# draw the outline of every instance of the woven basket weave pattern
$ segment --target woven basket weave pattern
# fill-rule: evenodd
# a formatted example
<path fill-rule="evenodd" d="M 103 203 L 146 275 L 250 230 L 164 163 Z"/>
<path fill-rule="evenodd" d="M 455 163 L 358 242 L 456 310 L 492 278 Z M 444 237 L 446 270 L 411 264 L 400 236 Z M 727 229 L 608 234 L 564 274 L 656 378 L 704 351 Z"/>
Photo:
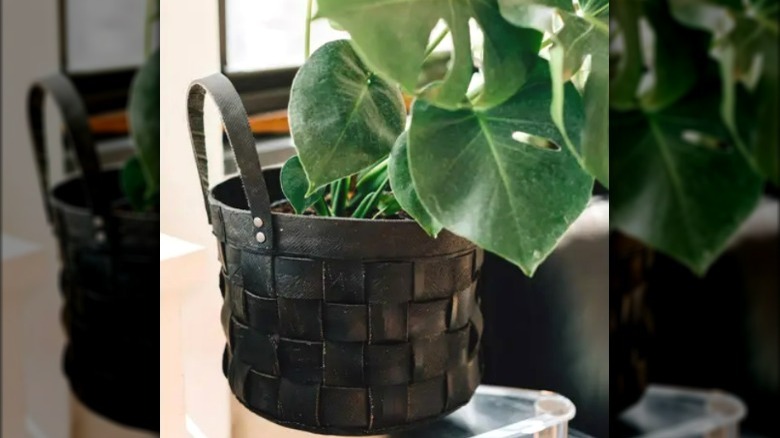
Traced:
<path fill-rule="evenodd" d="M 484 254 L 470 242 L 446 231 L 433 240 L 411 220 L 362 220 L 273 213 L 273 201 L 283 200 L 278 169 L 262 169 L 240 97 L 228 78 L 218 73 L 192 82 L 188 95 L 188 115 L 191 139 L 207 215 L 219 244 L 221 266 L 220 285 L 224 300 L 222 320 L 228 343 L 222 361 L 232 392 L 249 410 L 280 424 L 319 433 L 361 435 L 406 428 L 441 416 L 468 402 L 480 380 L 479 348 L 482 323 L 475 289 Z M 217 107 L 239 174 L 210 188 L 203 106 L 208 93 Z"/>
<path fill-rule="evenodd" d="M 484 253 L 471 245 L 462 245 L 458 252 L 416 259 L 363 261 L 358 259 L 315 258 L 258 252 L 251 244 L 238 246 L 225 229 L 225 214 L 216 200 L 211 206 L 215 236 L 220 237 L 220 259 L 224 267 L 219 280 L 224 299 L 222 321 L 228 340 L 224 371 L 237 398 L 253 411 L 279 421 L 315 430 L 320 428 L 351 433 L 377 431 L 440 416 L 468 402 L 480 380 L 478 353 L 482 322 L 475 289 Z M 232 217 L 228 222 L 237 220 L 235 210 L 226 209 Z M 244 222 L 252 220 L 245 214 Z"/>

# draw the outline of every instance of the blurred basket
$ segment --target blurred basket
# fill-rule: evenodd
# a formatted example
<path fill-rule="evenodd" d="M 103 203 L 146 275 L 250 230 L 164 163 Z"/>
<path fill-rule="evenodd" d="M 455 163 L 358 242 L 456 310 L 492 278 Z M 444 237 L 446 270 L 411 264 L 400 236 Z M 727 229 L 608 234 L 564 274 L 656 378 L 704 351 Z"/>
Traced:
<path fill-rule="evenodd" d="M 64 359 L 64 368 L 74 395 L 88 408 L 120 424 L 159 432 L 159 326 L 157 320 L 159 313 L 159 213 L 133 212 L 123 199 L 118 170 L 102 170 L 89 127 L 85 106 L 77 90 L 66 76 L 59 74 L 38 81 L 31 89 L 28 98 L 29 120 L 45 209 L 58 241 L 62 265 L 60 283 L 64 299 L 63 321 L 68 338 Z M 52 97 L 62 116 L 68 137 L 65 148 L 73 148 L 80 174 L 51 187 L 44 129 L 44 97 L 48 94 Z"/>

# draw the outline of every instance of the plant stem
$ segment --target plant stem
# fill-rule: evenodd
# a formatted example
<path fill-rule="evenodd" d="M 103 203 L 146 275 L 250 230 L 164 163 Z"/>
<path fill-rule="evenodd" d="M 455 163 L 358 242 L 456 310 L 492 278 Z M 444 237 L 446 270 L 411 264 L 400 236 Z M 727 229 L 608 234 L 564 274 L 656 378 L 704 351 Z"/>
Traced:
<path fill-rule="evenodd" d="M 346 204 L 347 196 L 349 192 L 350 177 L 346 177 L 331 184 L 331 209 L 332 215 L 337 217 L 343 215 Z"/>
<path fill-rule="evenodd" d="M 360 188 L 367 182 L 372 180 L 386 170 L 389 164 L 389 156 L 380 162 L 371 169 L 359 179 L 356 185 L 356 188 Z"/>
<path fill-rule="evenodd" d="M 324 200 L 325 199 L 319 198 L 313 206 L 318 216 L 329 217 L 327 216 L 332 216 L 330 210 Z"/>
<path fill-rule="evenodd" d="M 313 0 L 307 0 L 306 18 L 305 33 L 305 59 L 308 59 L 310 55 L 311 43 L 311 26 L 312 16 Z"/>
<path fill-rule="evenodd" d="M 377 213 L 372 216 L 372 219 L 376 219 L 382 215 L 392 207 L 388 206 L 378 211 L 377 212 Z"/>
<path fill-rule="evenodd" d="M 440 32 L 427 48 L 423 59 L 427 59 L 435 50 L 437 48 L 450 32 L 449 28 L 445 28 L 444 30 Z"/>
<path fill-rule="evenodd" d="M 375 208 L 379 201 L 379 196 L 382 192 L 384 187 L 389 181 L 389 176 L 385 176 L 381 184 L 376 191 L 375 191 L 362 201 L 354 213 L 352 217 L 355 218 L 364 218 L 369 212 Z"/>

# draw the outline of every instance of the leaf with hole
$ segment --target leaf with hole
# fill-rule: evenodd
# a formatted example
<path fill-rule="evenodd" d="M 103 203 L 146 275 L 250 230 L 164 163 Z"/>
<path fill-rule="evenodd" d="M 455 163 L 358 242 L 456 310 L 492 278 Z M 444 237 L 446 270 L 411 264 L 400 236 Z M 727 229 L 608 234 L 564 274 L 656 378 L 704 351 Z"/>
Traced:
<path fill-rule="evenodd" d="M 418 99 L 413 106 L 409 136 L 408 155 L 413 183 L 422 204 L 432 217 L 449 230 L 464 237 L 518 265 L 526 274 L 531 275 L 553 249 L 565 231 L 584 209 L 590 198 L 593 180 L 580 166 L 568 148 L 564 147 L 555 150 L 519 142 L 514 138 L 518 132 L 547 139 L 557 145 L 563 145 L 563 139 L 548 110 L 552 102 L 551 81 L 545 62 L 538 61 L 539 74 L 534 74 L 518 93 L 500 106 L 487 110 L 464 109 L 453 111 L 437 107 Z M 580 96 L 570 83 L 564 89 L 566 102 L 564 116 L 567 130 L 572 133 L 572 140 L 577 146 L 584 116 Z"/>
<path fill-rule="evenodd" d="M 397 137 L 405 129 L 406 113 L 404 103 L 399 89 L 370 72 L 357 55 L 348 41 L 341 40 L 328 43 L 316 51 L 297 73 L 292 84 L 289 108 L 290 127 L 294 143 L 309 182 L 308 196 L 329 183 L 356 173 L 388 155 Z"/>
<path fill-rule="evenodd" d="M 305 173 L 298 156 L 293 156 L 286 161 L 282 169 L 280 178 L 282 190 L 285 196 L 297 213 L 301 214 L 324 196 L 325 189 L 321 188 L 312 195 L 307 196 L 307 191 L 309 184 Z"/>
<path fill-rule="evenodd" d="M 399 138 L 396 143 L 391 154 L 389 166 L 390 184 L 398 202 L 406 213 L 410 215 L 430 236 L 436 237 L 442 229 L 442 225 L 435 220 L 425 208 L 420 201 L 412 181 L 409 164 L 408 155 L 408 133 L 404 132 Z"/>
<path fill-rule="evenodd" d="M 610 224 L 683 263 L 696 273 L 703 274 L 722 251 L 729 239 L 754 208 L 761 194 L 762 184 L 760 178 L 750 170 L 746 161 L 736 149 L 717 146 L 727 142 L 712 139 L 729 139 L 728 134 L 717 113 L 717 95 L 693 97 L 658 113 L 646 114 L 639 111 L 613 112 L 610 116 L 611 141 L 620 145 L 613 154 L 614 176 L 619 183 L 610 192 Z"/>
<path fill-rule="evenodd" d="M 499 13 L 497 0 L 427 0 L 319 0 L 319 16 L 336 22 L 350 34 L 360 55 L 375 72 L 398 83 L 409 93 L 417 94 L 418 83 L 432 31 L 441 19 L 449 28 L 454 49 L 451 68 L 444 80 L 427 93 L 425 98 L 445 108 L 455 108 L 465 103 L 465 97 L 474 72 L 474 63 L 469 23 L 472 19 L 481 29 L 484 36 L 483 61 L 484 91 L 476 104 L 482 108 L 499 104 L 514 94 L 526 80 L 526 76 L 536 59 L 541 37 L 537 32 L 512 26 L 504 21 Z"/>
<path fill-rule="evenodd" d="M 755 169 L 776 185 L 780 184 L 780 152 L 777 125 L 780 96 L 778 85 L 778 17 L 780 11 L 777 2 L 758 2 L 754 4 L 708 0 L 671 0 L 670 4 L 672 12 L 679 21 L 694 28 L 704 30 L 712 34 L 710 54 L 720 65 L 723 97 L 720 105 L 722 116 L 741 150 Z"/>
<path fill-rule="evenodd" d="M 609 148 L 608 125 L 609 79 L 609 4 L 608 0 L 592 0 L 580 2 L 581 11 L 578 15 L 571 0 L 499 0 L 502 15 L 510 22 L 518 26 L 530 28 L 551 34 L 550 67 L 553 83 L 553 96 L 551 104 L 552 118 L 563 134 L 565 142 L 584 167 L 604 185 L 609 187 Z M 581 68 L 589 57 L 590 68 L 583 92 L 587 122 L 578 126 L 582 140 L 577 147 L 570 137 L 574 134 L 568 130 L 564 118 L 565 107 L 564 86 Z"/>

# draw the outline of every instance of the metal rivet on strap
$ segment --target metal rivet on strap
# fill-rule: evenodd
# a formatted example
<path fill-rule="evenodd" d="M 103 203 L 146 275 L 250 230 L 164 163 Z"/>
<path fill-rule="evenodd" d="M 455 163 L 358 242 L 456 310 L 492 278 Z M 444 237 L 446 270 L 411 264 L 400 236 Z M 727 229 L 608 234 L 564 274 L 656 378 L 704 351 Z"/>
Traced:
<path fill-rule="evenodd" d="M 105 232 L 101 231 L 100 231 L 95 234 L 95 238 L 98 243 L 104 243 L 106 240 L 106 236 Z"/>
<path fill-rule="evenodd" d="M 256 235 L 256 239 L 259 243 L 263 243 L 266 241 L 266 237 L 264 233 L 262 232 L 258 232 Z"/>
<path fill-rule="evenodd" d="M 264 224 L 263 220 L 261 218 L 257 217 L 256 216 L 253 220 L 254 226 L 258 228 L 262 227 Z"/>
<path fill-rule="evenodd" d="M 99 216 L 94 216 L 92 222 L 93 222 L 93 226 L 97 228 L 102 228 L 104 224 L 103 218 Z"/>

